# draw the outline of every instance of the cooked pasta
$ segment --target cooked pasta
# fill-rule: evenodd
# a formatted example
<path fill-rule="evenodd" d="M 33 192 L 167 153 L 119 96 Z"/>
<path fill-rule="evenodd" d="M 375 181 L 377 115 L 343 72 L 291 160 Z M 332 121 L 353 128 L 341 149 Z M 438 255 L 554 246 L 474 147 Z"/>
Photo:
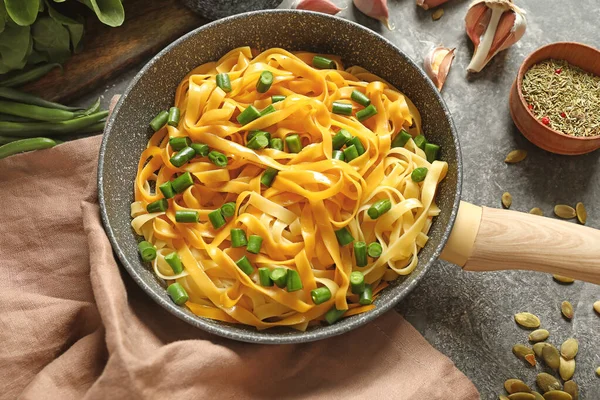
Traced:
<path fill-rule="evenodd" d="M 447 163 L 436 160 L 438 147 L 424 142 L 419 112 L 408 98 L 380 78 L 357 66 L 344 69 L 340 58 L 273 48 L 258 54 L 248 47 L 233 49 L 218 61 L 204 64 L 190 72 L 177 87 L 174 109 L 160 114 L 151 124 L 156 129 L 140 159 L 135 185 L 135 202 L 131 205 L 132 227 L 157 253 L 149 255 L 155 274 L 167 282 L 172 299 L 198 316 L 265 329 L 276 326 L 287 326 L 304 331 L 311 324 L 332 323 L 341 318 L 374 309 L 372 302 L 391 280 L 410 273 L 417 267 L 419 250 L 426 244 L 433 217 L 441 213 L 434 200 L 437 187 L 447 172 Z"/>

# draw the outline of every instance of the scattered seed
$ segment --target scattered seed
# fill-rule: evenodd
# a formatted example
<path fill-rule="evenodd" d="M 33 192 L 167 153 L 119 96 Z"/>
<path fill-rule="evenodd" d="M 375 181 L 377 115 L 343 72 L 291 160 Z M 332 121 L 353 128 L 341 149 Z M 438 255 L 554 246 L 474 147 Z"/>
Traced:
<path fill-rule="evenodd" d="M 509 400 L 535 400 L 535 396 L 533 394 L 524 392 L 520 392 L 518 393 L 510 394 L 508 397 Z"/>
<path fill-rule="evenodd" d="M 432 19 L 435 21 L 439 20 L 444 14 L 444 9 L 440 8 L 437 9 L 437 10 L 432 13 Z"/>
<path fill-rule="evenodd" d="M 567 284 L 573 283 L 575 280 L 569 277 L 558 275 L 553 275 L 553 277 L 556 281 Z"/>
<path fill-rule="evenodd" d="M 574 359 L 578 352 L 578 342 L 577 340 L 573 338 L 569 338 L 564 342 L 562 343 L 560 352 L 562 357 L 563 357 L 568 360 Z"/>
<path fill-rule="evenodd" d="M 499 395 L 499 400 L 510 400 L 507 396 L 503 395 Z"/>
<path fill-rule="evenodd" d="M 575 381 L 571 380 L 569 380 L 564 383 L 564 391 L 568 393 L 572 396 L 573 400 L 579 400 L 579 391 L 578 386 Z"/>
<path fill-rule="evenodd" d="M 572 400 L 572 399 L 571 395 L 563 391 L 548 391 L 550 392 L 546 392 L 543 396 L 545 400 Z"/>
<path fill-rule="evenodd" d="M 544 397 L 538 392 L 534 391 L 531 393 L 535 396 L 535 400 L 544 400 Z"/>
<path fill-rule="evenodd" d="M 552 375 L 547 373 L 542 372 L 537 375 L 536 382 L 539 388 L 545 393 L 549 391 L 556 390 L 562 390 L 562 385 L 559 380 Z"/>
<path fill-rule="evenodd" d="M 574 314 L 574 310 L 572 304 L 568 301 L 563 301 L 561 305 L 561 311 L 564 316 L 568 319 L 572 319 Z"/>
<path fill-rule="evenodd" d="M 570 206 L 561 204 L 554 206 L 554 213 L 559 217 L 565 219 L 571 219 L 575 217 L 576 216 L 576 212 L 574 208 Z"/>
<path fill-rule="evenodd" d="M 510 193 L 508 192 L 504 192 L 501 199 L 503 205 L 506 209 L 510 208 L 510 207 L 512 203 L 512 197 Z"/>
<path fill-rule="evenodd" d="M 534 208 L 533 208 L 528 212 L 531 214 L 542 216 L 543 216 L 543 212 L 540 208 L 536 207 Z"/>
<path fill-rule="evenodd" d="M 524 345 L 520 344 L 517 344 L 513 346 L 512 350 L 513 354 L 519 358 L 520 359 L 525 361 L 529 364 L 533 366 L 535 366 L 535 360 L 534 353 L 532 349 Z M 533 359 L 533 363 L 532 365 L 531 359 Z M 531 356 L 527 358 L 526 359 L 527 356 Z"/>
<path fill-rule="evenodd" d="M 518 313 L 514 316 L 516 323 L 525 328 L 532 329 L 539 328 L 540 322 L 539 318 L 535 315 L 527 312 L 521 312 L 523 313 Z"/>
<path fill-rule="evenodd" d="M 593 305 L 593 307 L 596 312 L 600 314 L 600 300 L 598 301 L 596 301 Z"/>
<path fill-rule="evenodd" d="M 518 392 L 531 392 L 531 390 L 522 380 L 518 379 L 509 379 L 505 381 L 504 386 L 506 390 L 509 394 L 517 393 Z"/>
<path fill-rule="evenodd" d="M 519 149 L 509 152 L 505 159 L 505 163 L 517 163 L 522 161 L 526 158 L 527 154 L 527 151 L 520 149 Z"/>
<path fill-rule="evenodd" d="M 585 207 L 583 203 L 579 201 L 576 205 L 576 214 L 577 218 L 580 223 L 585 225 L 587 218 L 587 212 Z"/>
<path fill-rule="evenodd" d="M 538 329 L 530 333 L 528 337 L 531 342 L 540 342 L 545 340 L 549 337 L 549 333 L 550 332 L 545 329 Z"/>
<path fill-rule="evenodd" d="M 558 350 L 553 345 L 549 344 L 547 346 L 543 347 L 542 352 L 542 357 L 547 366 L 555 370 L 559 369 L 560 361 L 560 354 Z"/>
<path fill-rule="evenodd" d="M 548 345 L 548 343 L 541 342 L 539 343 L 535 343 L 533 346 L 533 350 L 536 356 L 542 358 L 542 351 L 544 347 Z"/>
<path fill-rule="evenodd" d="M 534 367 L 536 366 L 536 362 L 535 355 L 533 354 L 528 354 L 524 356 L 526 362 L 527 361 L 530 365 Z"/>
<path fill-rule="evenodd" d="M 600 367 L 597 367 L 595 372 L 596 372 L 597 375 L 600 376 Z"/>
<path fill-rule="evenodd" d="M 561 357 L 559 369 L 559 373 L 562 379 L 566 381 L 572 378 L 574 374 L 576 366 L 575 360 L 573 359 L 568 360 L 563 357 Z"/>

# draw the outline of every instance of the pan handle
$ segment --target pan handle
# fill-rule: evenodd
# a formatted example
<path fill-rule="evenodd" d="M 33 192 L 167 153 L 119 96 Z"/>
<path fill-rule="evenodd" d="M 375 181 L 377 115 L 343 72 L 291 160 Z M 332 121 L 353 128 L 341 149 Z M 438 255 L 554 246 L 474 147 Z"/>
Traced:
<path fill-rule="evenodd" d="M 585 226 L 526 213 L 476 206 L 465 202 L 461 202 L 454 227 L 447 243 L 441 255 L 442 259 L 456 264 L 469 271 L 490 271 L 515 269 L 539 271 L 566 276 L 576 279 L 600 284 L 600 231 Z"/>

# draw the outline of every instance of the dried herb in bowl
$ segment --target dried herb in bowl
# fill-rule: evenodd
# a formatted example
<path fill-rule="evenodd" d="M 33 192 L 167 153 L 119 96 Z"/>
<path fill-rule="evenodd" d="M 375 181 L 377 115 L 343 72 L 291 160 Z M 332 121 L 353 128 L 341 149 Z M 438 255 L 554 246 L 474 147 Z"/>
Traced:
<path fill-rule="evenodd" d="M 545 60 L 531 67 L 523 76 L 522 92 L 530 111 L 539 121 L 555 130 L 572 136 L 587 137 L 600 135 L 600 77 L 585 71 L 562 60 Z"/>

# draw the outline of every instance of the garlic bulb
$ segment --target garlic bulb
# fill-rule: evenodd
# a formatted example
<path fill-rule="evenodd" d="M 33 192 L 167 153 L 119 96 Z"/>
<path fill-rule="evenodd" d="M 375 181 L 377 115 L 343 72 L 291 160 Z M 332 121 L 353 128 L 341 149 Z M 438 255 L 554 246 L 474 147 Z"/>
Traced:
<path fill-rule="evenodd" d="M 424 58 L 424 70 L 431 79 L 440 92 L 444 84 L 454 57 L 455 48 L 436 47 Z"/>
<path fill-rule="evenodd" d="M 382 22 L 391 30 L 393 29 L 389 22 L 389 13 L 387 5 L 387 0 L 353 0 L 354 5 L 363 13 L 368 16 L 372 18 L 380 20 Z"/>
<path fill-rule="evenodd" d="M 450 0 L 416 0 L 416 5 L 421 7 L 425 10 L 436 7 Z"/>
<path fill-rule="evenodd" d="M 341 11 L 341 8 L 340 8 L 329 0 L 299 0 L 293 8 L 299 9 L 319 12 L 334 15 Z"/>
<path fill-rule="evenodd" d="M 475 47 L 474 53 L 471 61 L 467 68 L 469 72 L 480 72 L 490 60 L 499 52 L 506 49 L 518 41 L 524 35 L 526 28 L 525 12 L 512 3 L 512 0 L 475 0 L 469 7 L 465 20 L 467 33 Z"/>

